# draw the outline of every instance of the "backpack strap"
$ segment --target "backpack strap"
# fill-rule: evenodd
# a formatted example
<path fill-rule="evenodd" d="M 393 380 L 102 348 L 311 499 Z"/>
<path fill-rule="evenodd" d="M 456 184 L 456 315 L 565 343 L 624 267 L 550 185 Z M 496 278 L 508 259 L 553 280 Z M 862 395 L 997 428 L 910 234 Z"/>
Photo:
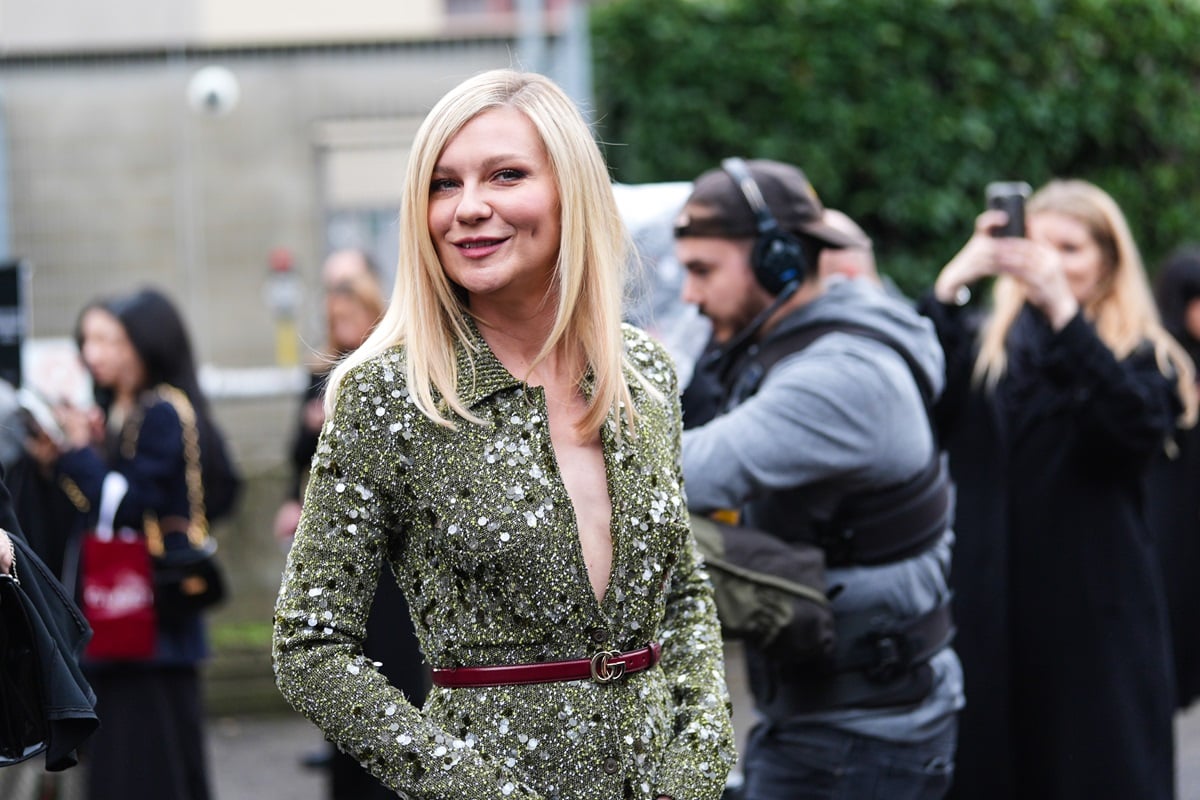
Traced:
<path fill-rule="evenodd" d="M 932 426 L 935 391 L 924 370 L 911 353 L 893 337 L 872 327 L 847 321 L 816 323 L 795 328 L 760 345 L 751 345 L 729 374 L 733 382 L 725 381 L 728 387 L 725 409 L 729 407 L 729 401 L 740 402 L 756 393 L 766 375 L 780 360 L 804 349 L 827 334 L 838 332 L 847 333 L 876 341 L 889 347 L 903 358 L 913 377 L 926 409 L 926 415 Z"/>

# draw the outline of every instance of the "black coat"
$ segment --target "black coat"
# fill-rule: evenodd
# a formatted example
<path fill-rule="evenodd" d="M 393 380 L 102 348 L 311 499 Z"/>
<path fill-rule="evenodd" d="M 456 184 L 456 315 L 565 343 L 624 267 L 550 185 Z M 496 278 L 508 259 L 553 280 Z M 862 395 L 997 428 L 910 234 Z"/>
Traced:
<path fill-rule="evenodd" d="M 1200 698 L 1200 425 L 1176 434 L 1177 453 L 1161 453 L 1153 463 L 1147 480 L 1148 518 L 1157 543 L 1165 581 L 1174 657 L 1177 707 L 1185 708 Z"/>
<path fill-rule="evenodd" d="M 947 352 L 948 388 L 939 407 L 939 426 L 958 488 L 957 541 L 952 579 L 967 700 L 961 719 L 954 796 L 965 798 L 1173 798 L 1173 689 L 1163 587 L 1156 551 L 1145 520 L 1143 482 L 1147 464 L 1172 430 L 1179 407 L 1172 381 L 1160 374 L 1149 347 L 1118 361 L 1080 315 L 1055 335 L 1038 312 L 1025 308 L 1009 336 L 1009 370 L 992 392 L 971 384 L 976 335 L 967 313 L 926 298 L 921 307 L 934 321 Z"/>
<path fill-rule="evenodd" d="M 76 750 L 99 726 L 95 709 L 95 695 L 79 668 L 79 656 L 90 634 L 90 628 L 71 600 L 67 591 L 21 537 L 11 501 L 0 471 L 0 526 L 10 533 L 13 540 L 21 589 L 30 602 L 31 620 L 41 659 L 41 681 L 43 688 L 43 705 L 48 723 L 47 748 L 45 752 L 45 767 L 53 772 L 77 764 Z"/>

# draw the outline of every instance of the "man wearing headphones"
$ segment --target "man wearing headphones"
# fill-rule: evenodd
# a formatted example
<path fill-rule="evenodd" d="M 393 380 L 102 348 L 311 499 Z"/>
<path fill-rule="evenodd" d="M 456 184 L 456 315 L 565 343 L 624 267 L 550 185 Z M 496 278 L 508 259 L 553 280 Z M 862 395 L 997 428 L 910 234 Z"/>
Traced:
<path fill-rule="evenodd" d="M 823 248 L 862 247 L 861 239 L 827 223 L 822 204 L 801 169 L 780 162 L 730 159 L 699 177 L 675 227 L 677 257 L 687 272 L 682 296 L 718 325 L 737 331 L 702 364 L 718 376 L 722 393 L 716 417 L 683 435 L 683 467 L 689 506 L 696 514 L 720 514 L 786 543 L 810 542 L 824 551 L 836 642 L 829 657 L 799 664 L 775 643 L 746 642 L 748 676 L 759 718 L 744 755 L 745 800 L 792 800 L 796 798 L 941 798 L 952 779 L 957 712 L 963 703 L 961 668 L 953 649 L 947 582 L 952 548 L 952 494 L 927 413 L 943 385 L 943 355 L 932 327 L 908 306 L 865 280 L 821 281 L 816 265 Z"/>

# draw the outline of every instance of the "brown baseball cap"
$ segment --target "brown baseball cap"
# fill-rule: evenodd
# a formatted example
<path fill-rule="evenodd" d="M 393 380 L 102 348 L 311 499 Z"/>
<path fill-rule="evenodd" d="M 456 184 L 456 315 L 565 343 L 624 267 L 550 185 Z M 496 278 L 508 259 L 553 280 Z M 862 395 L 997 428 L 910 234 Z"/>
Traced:
<path fill-rule="evenodd" d="M 742 162 L 757 186 L 767 208 L 782 230 L 791 234 L 811 237 L 824 245 L 836 248 L 869 246 L 869 242 L 828 225 L 824 220 L 825 207 L 803 171 L 793 165 L 771 160 L 749 160 Z M 748 197 L 731 173 L 724 168 L 716 168 L 703 173 L 694 181 L 693 190 L 675 224 L 674 237 L 755 238 L 759 233 L 759 221 Z"/>

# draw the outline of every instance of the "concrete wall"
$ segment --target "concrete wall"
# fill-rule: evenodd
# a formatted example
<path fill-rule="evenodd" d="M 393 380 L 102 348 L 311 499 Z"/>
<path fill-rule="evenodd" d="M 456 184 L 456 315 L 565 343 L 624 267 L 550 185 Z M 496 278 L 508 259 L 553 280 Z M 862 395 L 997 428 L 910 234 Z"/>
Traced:
<path fill-rule="evenodd" d="M 138 48 L 229 46 L 346 41 L 381 41 L 439 34 L 446 28 L 444 0 L 341 0 L 337 3 L 326 0 L 103 0 L 0 0 L 0 52 L 81 52 Z"/>

